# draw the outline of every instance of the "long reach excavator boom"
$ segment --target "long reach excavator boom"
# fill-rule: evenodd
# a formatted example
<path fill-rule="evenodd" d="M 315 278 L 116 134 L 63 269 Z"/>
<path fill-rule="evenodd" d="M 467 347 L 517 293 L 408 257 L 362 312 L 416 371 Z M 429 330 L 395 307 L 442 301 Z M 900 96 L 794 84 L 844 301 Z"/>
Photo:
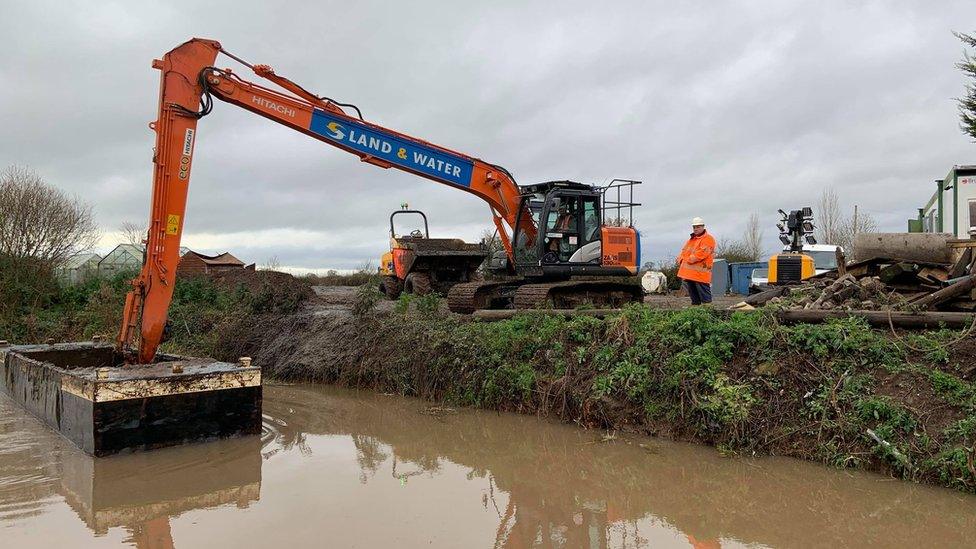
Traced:
<path fill-rule="evenodd" d="M 635 273 L 639 252 L 638 236 L 632 227 L 604 227 L 601 189 L 566 181 L 519 187 L 506 169 L 478 159 L 365 121 L 356 107 L 313 94 L 264 65 L 252 65 L 225 51 L 217 41 L 194 38 L 178 46 L 152 65 L 161 72 L 158 118 L 150 126 L 156 133 L 152 198 L 144 264 L 126 299 L 117 345 L 130 361 L 152 362 L 163 335 L 175 282 L 198 120 L 211 111 L 214 97 L 257 114 L 356 155 L 363 161 L 384 168 L 396 168 L 474 194 L 487 202 L 506 253 L 499 261 L 512 273 L 563 279 L 560 288 L 571 275 L 615 275 Z M 464 300 L 489 305 L 503 294 L 517 291 L 515 286 L 470 283 L 462 290 Z M 244 80 L 229 69 L 215 68 L 215 60 L 221 52 L 253 70 L 255 74 L 285 90 L 278 91 Z M 587 293 L 615 293 L 614 301 L 628 301 L 618 289 L 590 284 Z M 560 223 L 539 231 L 539 220 L 551 217 Z M 597 231 L 584 234 L 595 217 Z M 474 307 L 466 302 L 458 310 Z M 133 351 L 138 336 L 138 352 Z"/>

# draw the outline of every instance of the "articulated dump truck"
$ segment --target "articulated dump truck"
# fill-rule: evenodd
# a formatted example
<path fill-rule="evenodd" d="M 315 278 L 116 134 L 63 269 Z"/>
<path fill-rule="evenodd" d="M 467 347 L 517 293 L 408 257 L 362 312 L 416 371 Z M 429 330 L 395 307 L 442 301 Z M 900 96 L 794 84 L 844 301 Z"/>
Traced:
<path fill-rule="evenodd" d="M 422 211 L 403 209 L 390 214 L 390 250 L 382 256 L 378 273 L 382 276 L 379 289 L 390 299 L 395 299 L 403 292 L 421 296 L 436 292 L 445 296 L 455 284 L 473 281 L 477 275 L 477 271 L 487 257 L 487 251 L 479 244 L 471 244 L 455 238 L 430 238 L 427 217 Z M 396 229 L 395 218 L 405 215 L 419 216 L 423 221 L 423 231 L 418 227 L 405 234 Z"/>

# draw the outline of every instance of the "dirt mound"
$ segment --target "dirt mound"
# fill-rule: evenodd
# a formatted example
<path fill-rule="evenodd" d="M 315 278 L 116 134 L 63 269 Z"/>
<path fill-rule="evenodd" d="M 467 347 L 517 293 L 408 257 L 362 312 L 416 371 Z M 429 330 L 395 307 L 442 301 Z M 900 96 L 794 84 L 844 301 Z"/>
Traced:
<path fill-rule="evenodd" d="M 218 346 L 221 356 L 214 357 L 223 360 L 235 360 L 242 356 L 250 356 L 269 378 L 293 381 L 324 381 L 334 376 L 336 372 L 352 369 L 362 360 L 377 353 L 370 331 L 349 316 L 322 316 L 311 314 L 303 314 L 287 316 L 268 314 L 247 317 L 223 329 L 218 336 Z"/>
<path fill-rule="evenodd" d="M 215 282 L 225 289 L 245 294 L 252 312 L 258 314 L 270 313 L 289 314 L 298 311 L 314 294 L 310 285 L 305 281 L 299 279 L 287 273 L 272 271 L 240 269 L 223 273 L 214 277 Z"/>

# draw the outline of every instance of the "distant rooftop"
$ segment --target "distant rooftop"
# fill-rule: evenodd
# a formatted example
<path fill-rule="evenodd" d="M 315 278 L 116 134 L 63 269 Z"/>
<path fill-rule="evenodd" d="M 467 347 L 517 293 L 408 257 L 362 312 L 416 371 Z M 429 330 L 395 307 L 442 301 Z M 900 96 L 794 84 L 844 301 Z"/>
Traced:
<path fill-rule="evenodd" d="M 243 262 L 228 252 L 225 252 L 221 254 L 210 256 L 189 250 L 185 255 L 193 254 L 201 259 L 205 263 L 212 266 L 219 265 L 227 265 L 244 266 Z"/>

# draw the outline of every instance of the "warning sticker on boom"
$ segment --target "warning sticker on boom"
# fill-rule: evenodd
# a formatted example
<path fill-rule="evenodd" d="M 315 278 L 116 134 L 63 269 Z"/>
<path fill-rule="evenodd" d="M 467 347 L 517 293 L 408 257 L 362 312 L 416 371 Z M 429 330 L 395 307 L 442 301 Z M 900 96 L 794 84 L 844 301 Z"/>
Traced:
<path fill-rule="evenodd" d="M 180 216 L 175 214 L 168 214 L 167 218 L 166 233 L 168 235 L 174 235 L 178 234 L 180 220 Z"/>

